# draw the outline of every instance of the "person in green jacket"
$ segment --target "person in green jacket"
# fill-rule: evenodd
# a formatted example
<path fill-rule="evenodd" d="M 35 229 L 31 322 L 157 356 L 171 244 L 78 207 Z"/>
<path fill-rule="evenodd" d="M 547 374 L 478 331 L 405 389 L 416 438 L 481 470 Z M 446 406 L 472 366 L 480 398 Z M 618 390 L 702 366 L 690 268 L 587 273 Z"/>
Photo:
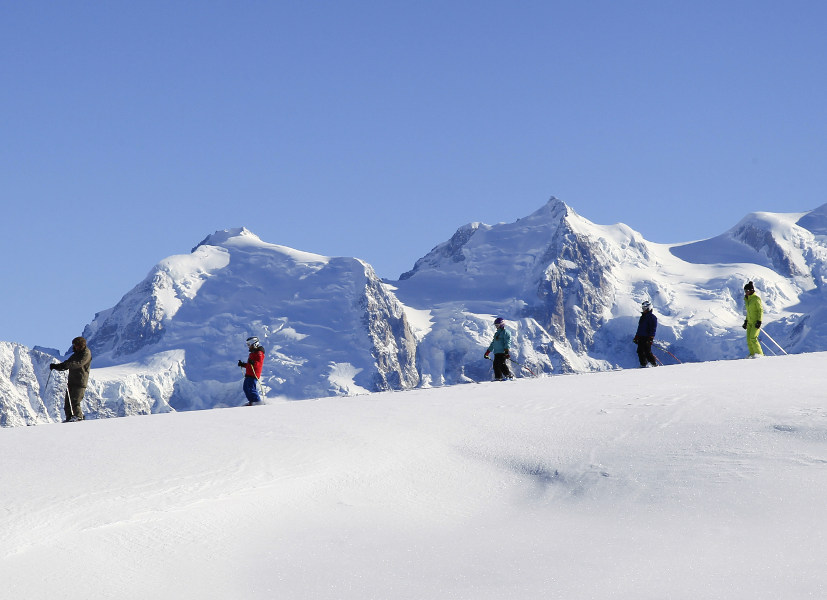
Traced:
<path fill-rule="evenodd" d="M 749 281 L 744 287 L 745 297 L 746 318 L 742 326 L 746 331 L 747 342 L 750 358 L 754 358 L 764 355 L 758 338 L 760 328 L 762 324 L 763 312 L 762 303 L 760 297 L 756 295 L 753 282 Z"/>
<path fill-rule="evenodd" d="M 82 337 L 77 337 L 72 340 L 73 353 L 65 362 L 49 364 L 50 370 L 69 371 L 68 378 L 68 390 L 65 397 L 64 411 L 67 419 L 63 422 L 80 421 L 84 419 L 81 404 L 88 382 L 92 355 L 87 346 L 86 339 Z"/>
<path fill-rule="evenodd" d="M 513 376 L 506 362 L 510 355 L 511 334 L 505 327 L 505 323 L 503 318 L 497 317 L 494 322 L 496 330 L 492 341 L 484 355 L 487 360 L 493 350 L 494 356 L 493 368 L 496 380 L 512 379 Z"/>

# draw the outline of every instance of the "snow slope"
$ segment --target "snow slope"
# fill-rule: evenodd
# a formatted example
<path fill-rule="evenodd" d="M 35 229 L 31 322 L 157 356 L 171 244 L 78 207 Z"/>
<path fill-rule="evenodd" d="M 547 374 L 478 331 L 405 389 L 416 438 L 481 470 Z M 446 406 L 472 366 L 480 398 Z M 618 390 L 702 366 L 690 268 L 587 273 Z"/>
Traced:
<path fill-rule="evenodd" d="M 317 599 L 416 598 L 508 599 L 517 598 L 683 599 L 718 598 L 736 600 L 824 598 L 827 594 L 825 499 L 827 492 L 827 417 L 825 352 L 757 360 L 725 361 L 292 402 L 276 402 L 261 407 L 178 413 L 0 430 L 0 472 L 4 473 L 0 565 L 3 598 Z"/>

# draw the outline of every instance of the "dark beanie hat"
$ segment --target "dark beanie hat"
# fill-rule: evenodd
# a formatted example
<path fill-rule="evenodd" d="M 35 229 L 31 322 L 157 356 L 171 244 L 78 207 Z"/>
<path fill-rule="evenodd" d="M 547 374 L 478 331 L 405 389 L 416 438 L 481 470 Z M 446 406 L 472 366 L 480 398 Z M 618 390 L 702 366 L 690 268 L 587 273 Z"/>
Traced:
<path fill-rule="evenodd" d="M 752 281 L 750 281 L 744 286 L 744 290 L 747 291 L 754 291 L 754 286 Z"/>

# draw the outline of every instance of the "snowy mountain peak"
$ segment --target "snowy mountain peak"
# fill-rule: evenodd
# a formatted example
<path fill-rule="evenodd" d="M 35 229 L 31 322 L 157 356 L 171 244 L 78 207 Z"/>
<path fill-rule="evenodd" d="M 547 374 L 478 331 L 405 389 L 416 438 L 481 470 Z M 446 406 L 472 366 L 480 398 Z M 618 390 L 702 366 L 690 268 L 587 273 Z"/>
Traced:
<path fill-rule="evenodd" d="M 741 243 L 755 251 L 775 271 L 787 277 L 805 277 L 810 273 L 801 250 L 812 237 L 812 234 L 796 223 L 804 219 L 806 223 L 808 214 L 802 213 L 783 214 L 779 213 L 756 212 L 748 215 L 729 231 L 728 235 L 734 240 Z M 819 220 L 817 216 L 810 219 L 814 224 Z"/>
<path fill-rule="evenodd" d="M 541 208 L 523 219 L 518 219 L 518 222 L 529 220 L 534 220 L 543 219 L 554 223 L 574 212 L 565 202 L 553 196 Z"/>
<path fill-rule="evenodd" d="M 253 232 L 243 227 L 218 231 L 208 236 L 193 249 L 193 253 L 204 247 L 213 247 L 227 249 L 231 254 L 237 251 L 240 255 L 269 255 L 274 257 L 278 256 L 287 263 L 294 265 L 303 265 L 317 268 L 329 262 L 331 258 L 326 256 L 298 250 L 285 246 L 264 242 Z"/>
<path fill-rule="evenodd" d="M 825 204 L 807 213 L 800 218 L 796 223 L 800 227 L 806 229 L 815 235 L 822 236 L 827 236 L 827 204 Z"/>
<path fill-rule="evenodd" d="M 215 232 L 196 246 L 191 254 L 171 256 L 157 264 L 144 281 L 124 296 L 114 308 L 98 314 L 84 332 L 94 356 L 95 367 L 115 367 L 126 362 L 140 365 L 161 352 L 178 359 L 169 362 L 168 369 L 182 379 L 173 386 L 175 393 L 164 400 L 164 405 L 177 409 L 197 409 L 238 402 L 240 372 L 237 362 L 248 357 L 244 340 L 253 334 L 259 337 L 266 351 L 265 373 L 261 380 L 262 388 L 273 396 L 294 399 L 410 387 L 419 381 L 414 364 L 415 342 L 400 304 L 376 276 L 373 269 L 358 259 L 346 257 L 332 258 L 267 243 L 243 227 Z"/>
<path fill-rule="evenodd" d="M 407 280 L 424 271 L 449 270 L 455 273 L 478 274 L 483 267 L 492 275 L 506 273 L 522 267 L 544 253 L 545 249 L 562 222 L 570 216 L 578 216 L 563 202 L 553 197 L 542 207 L 530 215 L 514 222 L 491 225 L 475 222 L 461 226 L 448 241 L 435 247 L 425 256 L 417 261 L 412 270 L 401 275 L 399 280 Z"/>
<path fill-rule="evenodd" d="M 254 243 L 256 242 L 261 243 L 260 238 L 245 227 L 239 228 L 232 228 L 217 231 L 209 235 L 196 245 L 192 250 L 193 253 L 200 247 L 205 245 L 214 246 L 226 246 L 230 240 L 237 238 L 241 238 L 245 241 Z M 235 240 L 236 242 L 241 240 Z"/>

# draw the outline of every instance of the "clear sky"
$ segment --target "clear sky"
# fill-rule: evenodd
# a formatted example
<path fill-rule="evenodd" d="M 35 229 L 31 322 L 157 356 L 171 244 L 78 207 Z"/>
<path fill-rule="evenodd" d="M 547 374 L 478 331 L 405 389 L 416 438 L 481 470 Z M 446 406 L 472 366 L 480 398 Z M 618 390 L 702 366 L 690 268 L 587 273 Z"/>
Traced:
<path fill-rule="evenodd" d="M 0 340 L 65 348 L 98 311 L 114 306 L 163 257 L 187 252 L 212 231 L 245 225 L 266 241 L 326 255 L 359 257 L 393 280 L 467 221 L 511 222 L 540 208 L 552 194 L 597 224 L 626 223 L 654 242 L 682 242 L 718 235 L 752 211 L 799 212 L 827 203 L 827 3 L 818 0 L 650 1 L 348 1 L 82 1 L 0 0 L 0 190 L 2 205 Z"/>

